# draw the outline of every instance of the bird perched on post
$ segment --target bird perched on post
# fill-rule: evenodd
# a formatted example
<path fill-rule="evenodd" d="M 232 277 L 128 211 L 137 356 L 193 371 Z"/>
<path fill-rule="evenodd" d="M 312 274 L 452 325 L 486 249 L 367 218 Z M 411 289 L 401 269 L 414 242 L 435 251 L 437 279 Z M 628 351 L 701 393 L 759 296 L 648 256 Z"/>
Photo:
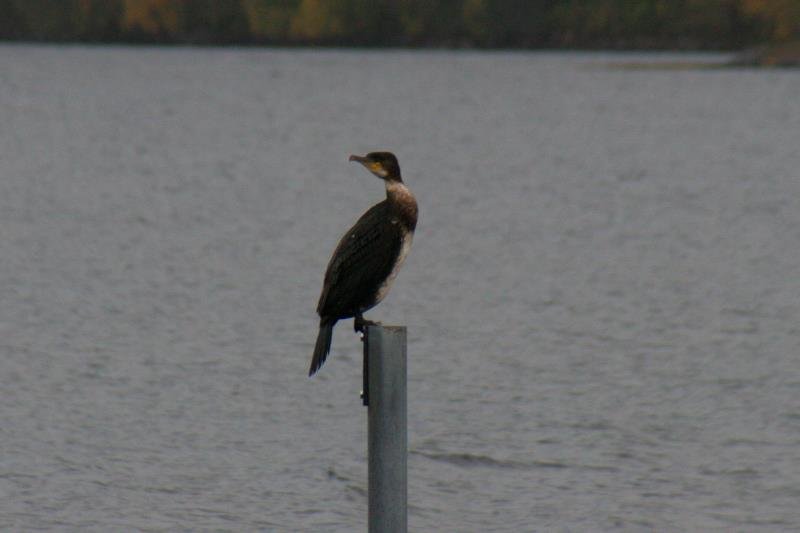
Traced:
<path fill-rule="evenodd" d="M 395 156 L 389 152 L 373 152 L 363 156 L 350 155 L 349 161 L 357 161 L 385 183 L 386 199 L 371 207 L 342 237 L 333 254 L 328 265 L 317 309 L 320 319 L 320 325 L 309 372 L 310 377 L 321 367 L 330 351 L 333 328 L 338 320 L 354 317 L 354 330 L 361 332 L 370 323 L 363 318 L 363 313 L 378 304 L 387 294 L 410 249 L 417 220 L 417 203 L 414 196 L 402 180 L 399 164 Z"/>

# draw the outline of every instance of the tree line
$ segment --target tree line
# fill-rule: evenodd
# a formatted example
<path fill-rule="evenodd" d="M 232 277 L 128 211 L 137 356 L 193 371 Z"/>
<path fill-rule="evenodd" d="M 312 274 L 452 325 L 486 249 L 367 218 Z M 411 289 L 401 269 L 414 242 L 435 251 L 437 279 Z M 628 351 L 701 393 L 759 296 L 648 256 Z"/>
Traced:
<path fill-rule="evenodd" d="M 779 42 L 800 38 L 800 0 L 343 0 L 0 0 L 0 39 L 44 41 L 306 45 L 517 48 L 642 48 L 679 49 L 700 48 L 733 49 L 763 42 Z"/>

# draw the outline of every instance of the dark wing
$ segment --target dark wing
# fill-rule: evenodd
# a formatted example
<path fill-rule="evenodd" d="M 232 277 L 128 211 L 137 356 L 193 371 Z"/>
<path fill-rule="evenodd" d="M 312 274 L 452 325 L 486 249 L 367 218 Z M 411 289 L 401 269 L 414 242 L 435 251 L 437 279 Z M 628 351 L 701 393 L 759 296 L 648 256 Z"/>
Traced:
<path fill-rule="evenodd" d="M 372 305 L 372 299 L 380 286 L 388 276 L 399 254 L 402 243 L 402 235 L 399 222 L 392 212 L 387 201 L 383 201 L 369 209 L 341 239 L 331 259 L 326 272 L 323 290 L 318 304 L 317 311 L 321 317 L 331 317 L 344 318 L 352 316 L 363 307 Z"/>

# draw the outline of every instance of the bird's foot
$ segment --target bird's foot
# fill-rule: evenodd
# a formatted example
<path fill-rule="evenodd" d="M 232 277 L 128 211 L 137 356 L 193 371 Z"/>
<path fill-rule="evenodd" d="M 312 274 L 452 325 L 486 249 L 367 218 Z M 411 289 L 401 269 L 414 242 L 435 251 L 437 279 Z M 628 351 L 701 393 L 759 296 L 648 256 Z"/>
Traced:
<path fill-rule="evenodd" d="M 363 339 L 367 326 L 372 326 L 381 325 L 380 322 L 371 321 L 363 318 L 363 316 L 358 316 L 354 318 L 354 331 L 360 334 Z"/>

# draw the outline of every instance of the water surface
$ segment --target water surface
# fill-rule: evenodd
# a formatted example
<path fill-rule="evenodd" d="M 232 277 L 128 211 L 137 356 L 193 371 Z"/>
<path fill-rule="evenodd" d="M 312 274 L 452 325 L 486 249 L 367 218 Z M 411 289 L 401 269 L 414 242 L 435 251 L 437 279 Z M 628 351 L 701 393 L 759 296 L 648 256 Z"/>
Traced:
<path fill-rule="evenodd" d="M 620 61 L 652 61 L 652 55 L 46 47 L 0 46 L 0 528 L 18 530 L 180 530 L 357 531 L 366 528 L 366 413 L 359 403 L 361 345 L 347 322 L 336 330 L 332 355 L 316 378 L 305 377 L 317 328 L 314 310 L 326 262 L 342 231 L 383 194 L 381 184 L 346 156 L 375 149 L 393 149 L 421 206 L 415 246 L 390 296 L 368 317 L 409 327 L 409 527 L 416 531 L 786 531 L 800 524 L 800 174 L 800 75 L 793 71 L 608 69 Z"/>

